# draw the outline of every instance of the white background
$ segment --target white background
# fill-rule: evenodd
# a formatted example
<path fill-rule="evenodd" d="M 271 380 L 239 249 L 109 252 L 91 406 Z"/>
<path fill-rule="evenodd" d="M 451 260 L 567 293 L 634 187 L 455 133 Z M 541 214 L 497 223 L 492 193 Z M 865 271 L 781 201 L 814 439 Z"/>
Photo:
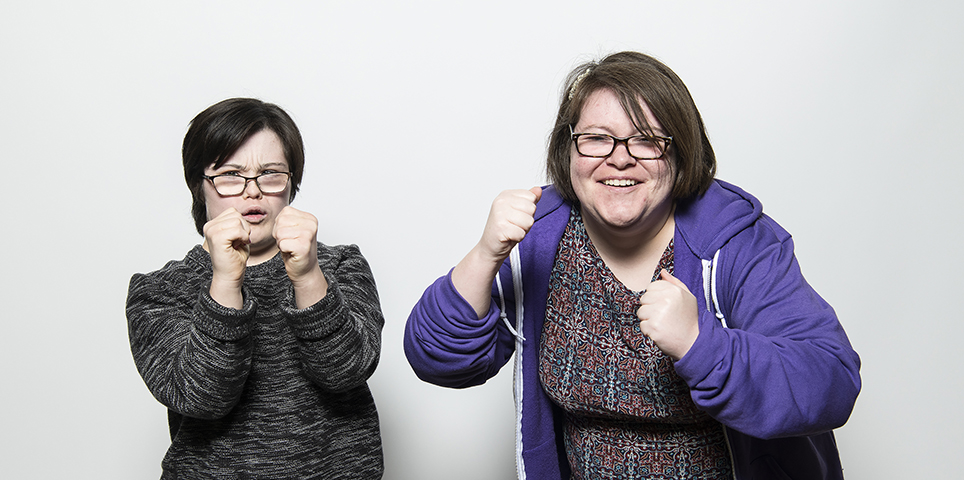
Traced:
<path fill-rule="evenodd" d="M 386 318 L 382 361 L 370 383 L 380 412 L 388 479 L 510 478 L 514 475 L 512 399 L 508 369 L 484 386 L 458 391 L 423 384 L 413 375 L 401 350 L 403 323 L 424 288 L 458 261 L 478 238 L 491 200 L 500 190 L 541 184 L 545 145 L 564 77 L 577 63 L 627 48 L 650 53 L 665 61 L 687 83 L 703 115 L 720 164 L 719 176 L 759 196 L 769 214 L 794 234 L 807 280 L 835 307 L 862 361 L 863 389 L 849 423 L 836 432 L 848 479 L 956 478 L 964 436 L 962 412 L 962 245 L 964 93 L 964 7 L 956 1 L 747 2 L 669 1 L 409 2 L 47 1 L 4 2 L 0 19 L 0 191 L 3 195 L 0 357 L 0 476 L 9 479 L 156 479 L 169 441 L 164 408 L 153 399 L 133 368 L 123 308 L 130 274 L 155 270 L 198 243 L 180 167 L 180 145 L 189 120 L 208 105 L 232 96 L 254 96 L 283 106 L 300 126 L 307 146 L 306 176 L 294 206 L 319 216 L 322 242 L 358 244 L 373 266 Z"/>

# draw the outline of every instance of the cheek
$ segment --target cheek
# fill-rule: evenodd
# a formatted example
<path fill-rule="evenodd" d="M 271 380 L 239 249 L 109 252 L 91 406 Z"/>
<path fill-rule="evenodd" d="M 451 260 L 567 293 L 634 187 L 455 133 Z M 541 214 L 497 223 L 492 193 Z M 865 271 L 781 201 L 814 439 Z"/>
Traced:
<path fill-rule="evenodd" d="M 581 197 L 584 190 L 581 181 L 581 176 L 577 171 L 575 163 L 570 163 L 569 174 L 569 182 L 573 191 L 577 197 Z"/>
<path fill-rule="evenodd" d="M 569 173 L 572 184 L 575 185 L 590 178 L 593 170 L 592 165 L 581 158 L 577 157 L 571 157 L 569 165 Z"/>
<path fill-rule="evenodd" d="M 275 217 L 286 207 L 290 204 L 288 195 L 279 195 L 276 202 L 272 202 L 273 217 Z"/>
<path fill-rule="evenodd" d="M 675 182 L 675 177 L 672 172 L 671 168 L 664 164 L 657 169 L 653 169 L 651 173 L 654 179 L 652 189 L 654 201 L 661 203 L 665 201 L 672 201 L 672 194 Z"/>
<path fill-rule="evenodd" d="M 658 180 L 660 187 L 664 188 L 668 190 L 672 190 L 675 183 L 675 174 L 670 163 L 660 161 L 662 162 L 657 163 L 657 167 L 653 173 Z"/>
<path fill-rule="evenodd" d="M 206 206 L 207 220 L 209 221 L 224 212 L 227 208 L 224 199 L 217 194 L 210 185 L 205 185 L 204 190 L 205 208 Z"/>

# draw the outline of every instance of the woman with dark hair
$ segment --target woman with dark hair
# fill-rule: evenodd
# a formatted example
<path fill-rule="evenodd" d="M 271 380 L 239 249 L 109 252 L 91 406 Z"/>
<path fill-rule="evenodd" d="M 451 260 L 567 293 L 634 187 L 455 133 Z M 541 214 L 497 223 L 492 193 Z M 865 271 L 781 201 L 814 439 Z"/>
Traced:
<path fill-rule="evenodd" d="M 378 362 L 384 320 L 371 270 L 356 245 L 328 246 L 317 241 L 317 218 L 288 205 L 300 186 L 304 162 L 302 138 L 292 119 L 280 107 L 253 99 L 234 98 L 213 105 L 193 118 L 182 148 L 185 179 L 192 193 L 195 224 L 205 240 L 179 261 L 171 261 L 158 271 L 132 276 L 127 303 L 130 343 L 136 367 L 153 395 L 168 408 L 172 443 L 162 463 L 162 479 L 225 478 L 292 479 L 381 478 L 383 465 L 378 416 L 367 382 Z"/>
<path fill-rule="evenodd" d="M 594 478 L 647 479 L 840 479 L 842 472 L 832 430 L 847 422 L 860 388 L 859 359 L 831 307 L 807 284 L 794 257 L 792 237 L 762 211 L 762 203 L 736 186 L 715 179 L 716 161 L 699 113 L 685 85 L 667 66 L 647 55 L 626 51 L 577 67 L 568 78 L 548 147 L 547 170 L 552 186 L 502 192 L 493 203 L 480 241 L 451 271 L 428 288 L 408 318 L 404 342 L 407 358 L 418 376 L 429 383 L 458 388 L 482 384 L 505 365 L 514 352 L 518 475 L 528 479 Z"/>

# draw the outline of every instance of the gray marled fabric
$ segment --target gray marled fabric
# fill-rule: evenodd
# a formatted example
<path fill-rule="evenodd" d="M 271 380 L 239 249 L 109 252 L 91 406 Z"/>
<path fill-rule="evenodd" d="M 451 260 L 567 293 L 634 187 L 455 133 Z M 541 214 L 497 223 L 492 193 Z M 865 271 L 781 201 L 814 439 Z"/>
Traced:
<path fill-rule="evenodd" d="M 198 245 L 180 261 L 172 261 L 156 272 L 132 276 L 126 307 L 132 353 L 139 372 L 153 395 L 168 408 L 172 443 L 164 459 L 162 479 L 301 479 L 380 478 L 384 469 L 378 420 L 373 399 L 366 383 L 378 363 L 384 320 L 370 267 L 355 245 L 328 247 L 318 243 L 319 263 L 329 282 L 328 296 L 305 310 L 294 309 L 293 290 L 280 256 L 245 269 L 244 306 L 239 311 L 221 306 L 210 297 L 211 264 L 209 254 Z"/>

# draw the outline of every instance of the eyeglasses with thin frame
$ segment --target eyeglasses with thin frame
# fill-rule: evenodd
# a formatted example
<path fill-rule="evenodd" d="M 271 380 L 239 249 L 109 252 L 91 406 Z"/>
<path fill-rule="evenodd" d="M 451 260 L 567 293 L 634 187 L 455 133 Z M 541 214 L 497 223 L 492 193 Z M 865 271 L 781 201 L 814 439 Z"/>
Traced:
<path fill-rule="evenodd" d="M 665 154 L 672 142 L 672 137 L 641 135 L 637 135 L 626 137 L 617 137 L 602 133 L 575 133 L 572 126 L 570 125 L 571 138 L 575 145 L 578 153 L 583 156 L 595 158 L 607 158 L 615 151 L 616 146 L 620 143 L 624 144 L 630 156 L 637 160 L 649 160 L 662 158 Z"/>
<path fill-rule="evenodd" d="M 283 192 L 287 186 L 291 175 L 291 172 L 280 172 L 268 171 L 253 177 L 246 177 L 236 173 L 228 173 L 210 176 L 203 175 L 204 178 L 210 181 L 219 195 L 226 196 L 234 196 L 241 195 L 247 187 L 248 182 L 253 180 L 260 191 L 264 194 L 275 194 Z"/>

